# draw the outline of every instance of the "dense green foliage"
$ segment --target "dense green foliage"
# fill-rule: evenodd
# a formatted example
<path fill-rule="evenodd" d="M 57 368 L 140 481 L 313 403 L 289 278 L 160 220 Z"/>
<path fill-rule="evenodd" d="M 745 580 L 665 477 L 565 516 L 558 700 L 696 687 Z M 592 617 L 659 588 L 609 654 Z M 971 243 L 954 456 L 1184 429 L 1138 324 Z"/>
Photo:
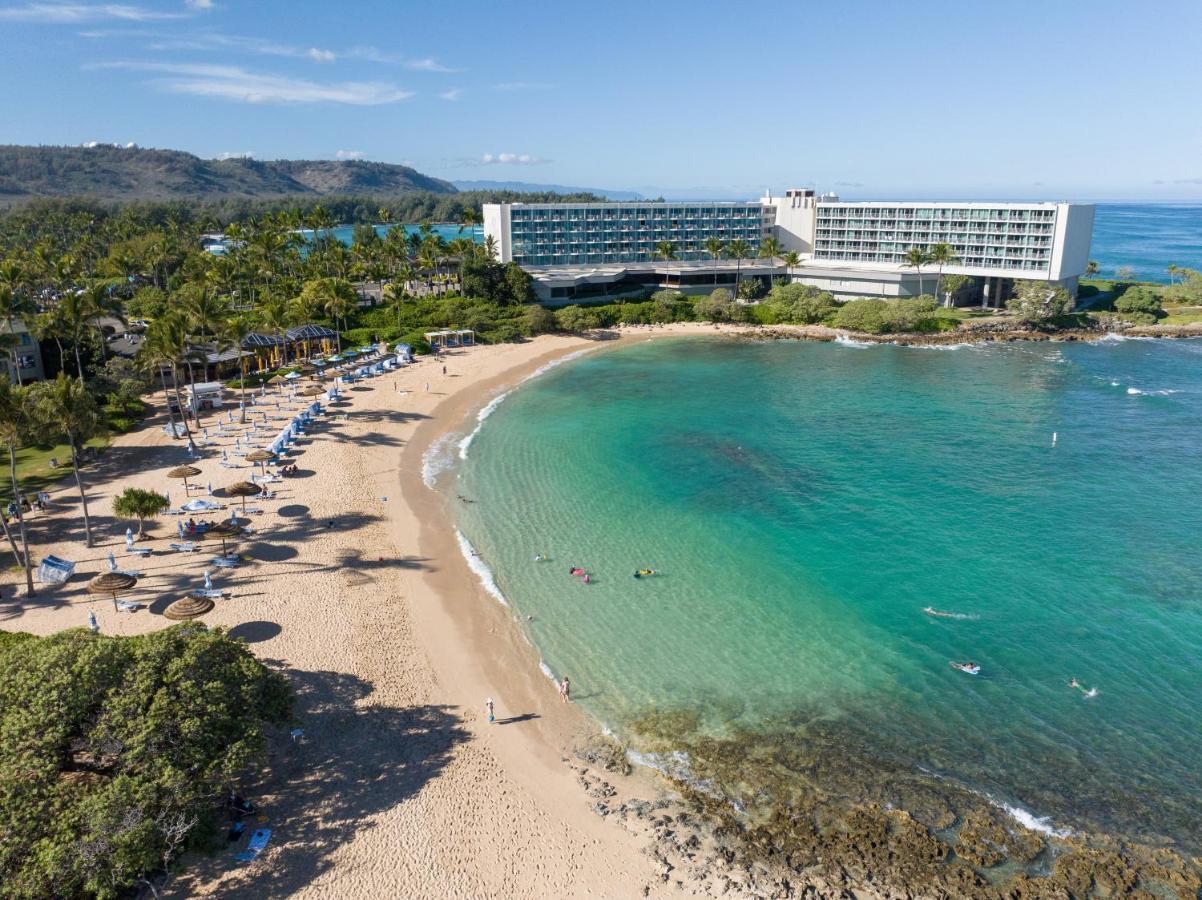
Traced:
<path fill-rule="evenodd" d="M 1007 302 L 1007 308 L 1016 314 L 1021 321 L 1032 323 L 1044 323 L 1061 316 L 1067 315 L 1072 311 L 1074 304 L 1073 300 L 1064 288 L 1044 282 L 1025 280 L 1016 282 L 1014 292 Z"/>
<path fill-rule="evenodd" d="M 0 879 L 5 896 L 15 898 L 117 897 L 168 869 L 180 851 L 211 839 L 220 820 L 222 801 L 250 767 L 265 757 L 267 725 L 287 723 L 291 714 L 291 692 L 283 676 L 269 671 L 242 643 L 193 623 L 138 637 L 109 637 L 75 629 L 44 638 L 4 634 L 0 651 L 0 811 L 4 824 L 0 848 Z"/>
<path fill-rule="evenodd" d="M 1154 324 L 1163 313 L 1161 298 L 1156 292 L 1146 286 L 1137 285 L 1127 288 L 1114 302 L 1114 308 L 1122 318 L 1135 324 Z"/>

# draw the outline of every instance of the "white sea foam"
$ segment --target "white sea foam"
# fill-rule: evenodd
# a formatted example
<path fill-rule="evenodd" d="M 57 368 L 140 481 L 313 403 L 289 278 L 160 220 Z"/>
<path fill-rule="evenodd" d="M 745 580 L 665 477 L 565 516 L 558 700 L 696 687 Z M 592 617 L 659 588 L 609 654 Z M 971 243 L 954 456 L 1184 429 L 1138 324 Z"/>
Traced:
<path fill-rule="evenodd" d="M 1158 396 L 1168 396 L 1181 392 L 1178 390 L 1169 389 L 1161 390 L 1144 390 L 1132 387 L 1128 387 L 1125 392 L 1129 395 Z"/>
<path fill-rule="evenodd" d="M 836 336 L 834 343 L 844 346 L 860 349 L 867 348 L 874 346 L 874 342 L 858 341 L 842 333 Z"/>
<path fill-rule="evenodd" d="M 589 347 L 581 349 L 565 355 L 540 366 L 523 379 L 521 383 L 524 383 L 538 377 L 555 368 L 565 363 L 591 352 L 594 348 Z"/>
<path fill-rule="evenodd" d="M 974 350 L 979 350 L 984 349 L 985 343 L 963 342 L 956 343 L 922 343 L 902 344 L 898 345 L 912 349 L 935 350 L 959 350 L 963 349 Z"/>
<path fill-rule="evenodd" d="M 458 455 L 461 460 L 467 459 L 468 449 L 481 429 L 485 420 L 492 414 L 509 395 L 512 391 L 505 391 L 494 398 L 480 410 L 477 416 L 477 426 L 458 443 Z"/>
<path fill-rule="evenodd" d="M 454 435 L 448 433 L 440 437 L 431 444 L 423 455 L 422 468 L 422 480 L 428 488 L 434 489 L 438 476 L 452 467 L 454 460 L 450 450 Z"/>
<path fill-rule="evenodd" d="M 1055 827 L 1052 823 L 1050 817 L 1039 817 L 1024 808 L 1004 803 L 1000 803 L 990 798 L 992 803 L 1002 809 L 1021 825 L 1027 829 L 1041 833 L 1051 837 L 1065 838 L 1070 836 L 1074 833 L 1069 829 Z"/>
<path fill-rule="evenodd" d="M 553 671 L 545 662 L 540 659 L 539 666 L 540 671 L 549 679 L 558 686 L 559 680 Z"/>
<path fill-rule="evenodd" d="M 475 550 L 462 532 L 456 529 L 455 534 L 462 553 L 469 567 L 477 576 L 485 590 L 491 595 L 502 605 L 508 607 L 508 602 L 496 583 L 495 578 L 491 570 Z"/>

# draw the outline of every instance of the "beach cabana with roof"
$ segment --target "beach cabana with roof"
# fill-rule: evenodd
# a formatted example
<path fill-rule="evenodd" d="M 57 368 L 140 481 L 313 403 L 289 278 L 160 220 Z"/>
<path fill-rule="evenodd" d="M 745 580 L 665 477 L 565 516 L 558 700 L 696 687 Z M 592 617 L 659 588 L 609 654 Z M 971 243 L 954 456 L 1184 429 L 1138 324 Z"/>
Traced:
<path fill-rule="evenodd" d="M 290 329 L 284 334 L 290 344 L 304 344 L 306 358 L 313 356 L 315 348 L 317 353 L 322 355 L 334 352 L 337 348 L 339 341 L 339 336 L 337 332 L 327 327 L 313 324 L 307 324 Z"/>
<path fill-rule="evenodd" d="M 278 367 L 283 364 L 284 353 L 286 346 L 286 340 L 283 336 L 258 333 L 251 333 L 246 336 L 241 343 L 242 350 L 251 352 L 255 355 L 257 366 L 259 372 Z"/>
<path fill-rule="evenodd" d="M 475 345 L 475 332 L 470 329 L 451 329 L 430 332 L 426 332 L 424 336 L 427 342 L 434 348 L 460 347 Z"/>

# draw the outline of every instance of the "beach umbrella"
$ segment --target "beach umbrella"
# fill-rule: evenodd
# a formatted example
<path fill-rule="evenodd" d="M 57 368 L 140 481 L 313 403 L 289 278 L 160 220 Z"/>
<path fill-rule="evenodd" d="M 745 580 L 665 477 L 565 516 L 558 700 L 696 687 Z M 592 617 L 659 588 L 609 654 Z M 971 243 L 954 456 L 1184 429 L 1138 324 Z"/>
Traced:
<path fill-rule="evenodd" d="M 231 496 L 242 498 L 242 511 L 246 513 L 246 501 L 248 497 L 259 495 L 262 491 L 261 485 L 246 481 L 240 481 L 226 488 L 226 493 Z"/>
<path fill-rule="evenodd" d="M 221 540 L 222 544 L 222 556 L 228 555 L 227 550 L 227 539 L 235 537 L 241 534 L 242 528 L 235 522 L 225 521 L 213 525 L 203 532 L 197 535 L 203 539 L 209 539 L 216 538 Z"/>
<path fill-rule="evenodd" d="M 266 450 L 259 449 L 251 452 L 245 456 L 246 460 L 251 462 L 260 464 L 262 472 L 265 476 L 265 463 L 274 458 L 274 454 Z"/>
<path fill-rule="evenodd" d="M 175 620 L 186 620 L 196 618 L 212 610 L 215 605 L 212 599 L 197 593 L 188 593 L 185 597 L 172 603 L 164 613 L 165 617 Z"/>
<path fill-rule="evenodd" d="M 186 494 L 190 489 L 188 482 L 188 478 L 201 474 L 201 470 L 193 466 L 188 465 L 184 465 L 172 469 L 167 473 L 167 477 L 175 479 L 183 479 Z"/>
<path fill-rule="evenodd" d="M 135 586 L 138 580 L 135 576 L 120 572 L 107 572 L 93 578 L 88 584 L 87 589 L 89 593 L 100 595 L 111 595 L 115 611 L 117 609 L 116 602 L 118 594 Z"/>
<path fill-rule="evenodd" d="M 317 385 L 311 385 L 299 391 L 299 395 L 306 397 L 314 397 L 322 395 L 326 392 L 325 389 Z"/>

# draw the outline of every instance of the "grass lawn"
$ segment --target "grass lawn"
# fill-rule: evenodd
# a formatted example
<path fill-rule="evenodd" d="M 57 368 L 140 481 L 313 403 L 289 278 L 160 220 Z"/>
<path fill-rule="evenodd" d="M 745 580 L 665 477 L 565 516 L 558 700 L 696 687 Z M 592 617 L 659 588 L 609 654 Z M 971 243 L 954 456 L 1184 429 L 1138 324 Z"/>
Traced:
<path fill-rule="evenodd" d="M 17 452 L 17 473 L 22 492 L 28 497 L 61 479 L 71 475 L 69 446 L 65 443 L 50 447 L 26 447 Z M 6 504 L 12 500 L 11 480 L 9 474 L 7 452 L 0 455 L 0 501 Z M 98 438 L 87 442 L 87 445 L 102 450 L 109 445 L 108 438 Z M 50 458 L 56 458 L 61 465 L 56 470 L 50 466 Z"/>
<path fill-rule="evenodd" d="M 1173 325 L 1182 325 L 1202 322 L 1202 307 L 1192 306 L 1185 306 L 1181 307 L 1166 307 L 1165 311 L 1169 314 L 1164 318 L 1158 320 L 1158 324 Z"/>

